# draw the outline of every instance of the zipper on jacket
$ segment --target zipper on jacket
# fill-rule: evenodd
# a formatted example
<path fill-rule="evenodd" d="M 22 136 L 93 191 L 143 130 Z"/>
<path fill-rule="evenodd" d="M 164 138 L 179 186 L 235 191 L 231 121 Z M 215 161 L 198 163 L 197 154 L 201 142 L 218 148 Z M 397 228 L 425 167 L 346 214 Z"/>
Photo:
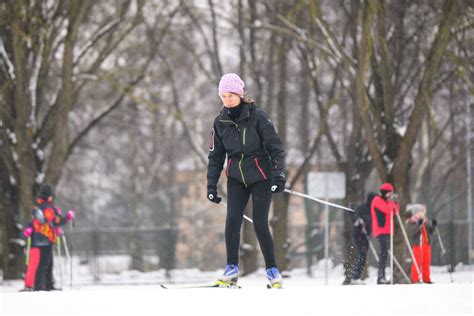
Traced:
<path fill-rule="evenodd" d="M 220 122 L 231 123 L 237 127 L 238 128 L 239 128 L 237 123 L 231 120 L 219 120 Z"/>
<path fill-rule="evenodd" d="M 255 163 L 260 172 L 266 181 L 267 178 L 265 174 L 261 168 L 258 163 L 258 159 L 256 157 L 255 159 Z"/>
<path fill-rule="evenodd" d="M 229 174 L 229 171 L 232 159 L 230 158 L 228 162 L 226 173 L 227 178 Z"/>
<path fill-rule="evenodd" d="M 244 156 L 243 152 L 241 155 L 241 158 L 239 162 L 239 168 L 243 182 L 243 183 L 245 186 L 246 188 L 247 186 L 244 175 L 242 169 L 242 164 L 241 166 Z"/>
<path fill-rule="evenodd" d="M 247 187 L 247 183 L 246 183 L 244 175 L 242 168 L 242 162 L 244 158 L 244 153 L 242 152 L 240 161 L 239 162 L 239 170 L 241 174 L 242 180 L 245 187 Z M 236 127 L 239 133 L 241 132 L 239 125 L 235 122 L 231 120 L 220 120 L 220 122 L 231 123 Z M 246 128 L 244 128 L 243 137 L 243 145 L 245 145 L 245 142 Z"/>

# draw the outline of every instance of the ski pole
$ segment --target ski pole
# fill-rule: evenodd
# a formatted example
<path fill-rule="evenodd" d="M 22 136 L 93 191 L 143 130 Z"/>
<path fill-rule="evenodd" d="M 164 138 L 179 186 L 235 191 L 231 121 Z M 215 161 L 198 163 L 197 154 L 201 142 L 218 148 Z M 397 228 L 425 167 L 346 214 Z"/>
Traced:
<path fill-rule="evenodd" d="M 438 227 L 436 227 L 436 232 L 437 236 L 441 249 L 441 251 L 442 255 L 446 257 L 447 259 L 446 255 L 447 253 L 443 243 L 439 232 Z M 450 277 L 452 283 L 453 281 L 452 272 L 452 268 L 449 263 L 449 267 L 448 270 L 450 274 Z"/>
<path fill-rule="evenodd" d="M 442 254 L 442 255 L 446 254 L 446 251 L 443 243 L 439 232 L 438 227 L 436 227 L 436 231 L 438 240 L 441 248 Z"/>
<path fill-rule="evenodd" d="M 73 283 L 73 260 L 72 256 L 73 252 L 73 246 L 72 241 L 73 233 L 75 226 L 75 221 L 73 218 L 71 221 L 71 255 L 69 265 L 70 263 L 70 286 L 72 289 Z"/>
<path fill-rule="evenodd" d="M 399 222 L 401 229 L 405 239 L 405 241 L 409 251 L 418 274 L 419 280 L 421 280 L 421 276 L 422 277 L 420 269 L 416 260 L 412 249 L 409 242 L 408 237 L 404 228 L 404 226 L 400 216 L 398 212 L 397 214 L 397 218 Z"/>
<path fill-rule="evenodd" d="M 63 274 L 61 252 L 61 238 L 58 236 L 56 240 L 57 248 L 58 262 L 60 277 L 60 287 L 62 290 L 63 286 Z"/>
<path fill-rule="evenodd" d="M 370 248 L 371 249 L 374 256 L 377 262 L 379 262 L 379 258 L 376 252 L 375 247 L 374 248 L 372 241 L 371 243 L 370 239 L 367 240 L 369 240 L 369 244 Z"/>
<path fill-rule="evenodd" d="M 366 228 L 363 228 L 363 232 L 368 240 L 369 246 L 377 262 L 379 262 L 379 258 L 376 252 L 375 248 L 368 235 L 365 229 Z M 401 272 L 408 283 L 411 283 L 411 281 L 404 270 L 403 269 L 398 261 L 395 256 L 392 255 L 394 262 L 397 267 Z"/>
<path fill-rule="evenodd" d="M 409 284 L 411 284 L 412 283 L 410 279 L 396 258 L 392 253 L 391 256 L 392 254 L 392 259 L 397 267 L 401 272 L 405 279 L 408 283 Z"/>
<path fill-rule="evenodd" d="M 393 257 L 394 259 L 393 250 L 393 239 L 394 229 L 393 214 L 393 210 L 390 215 L 391 222 L 390 229 L 390 270 L 391 275 L 390 280 L 390 281 L 393 286 L 393 274 L 394 276 L 393 269 Z"/>
<path fill-rule="evenodd" d="M 61 237 L 63 241 L 66 254 L 66 256 L 70 265 L 70 287 L 72 288 L 72 269 L 72 261 L 69 253 L 69 249 L 68 248 L 66 239 L 64 233 Z"/>
<path fill-rule="evenodd" d="M 26 265 L 28 268 L 30 257 L 31 241 L 31 237 L 28 237 L 27 240 L 27 246 L 26 261 Z"/>
<path fill-rule="evenodd" d="M 379 258 L 376 251 L 374 245 L 373 247 L 373 243 L 372 243 L 366 230 L 364 226 L 363 230 L 364 235 L 365 235 L 367 240 L 369 244 L 369 246 L 377 262 L 379 262 Z"/>
<path fill-rule="evenodd" d="M 247 220 L 248 222 L 253 223 L 253 220 L 244 214 L 243 217 L 243 218 Z M 223 202 L 222 202 L 218 204 L 221 204 L 226 207 L 227 207 L 227 204 Z"/>
<path fill-rule="evenodd" d="M 354 212 L 354 210 L 340 205 L 322 200 L 309 195 L 294 191 L 289 189 L 285 189 L 284 192 L 298 196 L 315 201 L 326 205 L 334 207 L 352 212 Z"/>

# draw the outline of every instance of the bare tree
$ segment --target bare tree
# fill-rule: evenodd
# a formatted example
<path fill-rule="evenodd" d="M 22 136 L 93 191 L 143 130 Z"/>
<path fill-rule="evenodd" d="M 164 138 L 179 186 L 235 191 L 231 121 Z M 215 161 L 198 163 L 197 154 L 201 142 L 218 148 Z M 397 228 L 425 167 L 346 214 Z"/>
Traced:
<path fill-rule="evenodd" d="M 9 233 L 3 235 L 3 271 L 6 279 L 19 277 L 22 269 L 20 248 L 13 249 L 12 241 L 19 235 L 16 223 L 26 222 L 29 218 L 29 208 L 39 185 L 45 181 L 55 186 L 60 178 L 62 170 L 68 158 L 85 135 L 121 104 L 125 97 L 143 78 L 143 74 L 149 63 L 145 61 L 135 74 L 130 75 L 128 79 L 116 81 L 115 98 L 95 115 L 82 121 L 81 127 L 75 128 L 70 120 L 71 114 L 85 109 L 80 100 L 85 87 L 91 88 L 91 81 L 96 80 L 111 89 L 110 82 L 102 68 L 119 45 L 140 23 L 144 1 L 126 1 L 110 10 L 92 10 L 108 4 L 89 1 L 34 2 L 34 6 L 24 2 L 10 1 L 1 5 L 2 17 L 1 58 L 2 94 L 0 99 L 1 119 L 0 136 L 2 140 L 1 145 L 0 163 L 5 171 L 2 191 L 8 204 L 1 208 L 4 226 L 2 230 Z M 86 28 L 94 17 L 99 18 L 91 32 L 81 32 L 82 28 Z"/>
<path fill-rule="evenodd" d="M 366 3 L 364 10 L 363 31 L 358 50 L 358 59 L 359 63 L 356 86 L 357 96 L 357 105 L 362 118 L 366 140 L 376 168 L 381 178 L 394 183 L 400 195 L 402 208 L 410 200 L 409 185 L 409 172 L 412 161 L 412 150 L 421 128 L 423 118 L 431 104 L 432 92 L 432 86 L 450 38 L 451 29 L 455 26 L 460 8 L 459 2 L 447 0 L 444 5 L 437 32 L 426 55 L 426 61 L 418 70 L 421 76 L 415 95 L 413 106 L 405 110 L 407 126 L 403 136 L 396 127 L 396 118 L 394 108 L 395 102 L 392 81 L 392 74 L 390 65 L 393 60 L 389 57 L 387 49 L 385 20 L 386 14 L 383 5 L 377 1 L 370 1 Z M 371 58 L 374 65 L 374 84 L 376 95 L 373 106 L 369 106 L 366 82 L 366 75 L 370 66 Z M 396 253 L 400 256 L 402 250 L 403 242 L 401 234 L 396 234 L 395 241 Z M 377 35 L 373 44 L 371 29 L 373 20 L 376 24 Z M 373 54 L 377 54 L 376 59 Z M 399 281 L 402 276 L 398 276 Z"/>

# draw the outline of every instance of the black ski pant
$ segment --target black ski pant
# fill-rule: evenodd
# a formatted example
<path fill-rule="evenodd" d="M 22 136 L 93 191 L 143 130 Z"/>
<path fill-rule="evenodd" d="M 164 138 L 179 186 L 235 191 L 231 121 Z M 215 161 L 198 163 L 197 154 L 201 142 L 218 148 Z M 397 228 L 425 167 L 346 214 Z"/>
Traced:
<path fill-rule="evenodd" d="M 38 247 L 40 250 L 40 257 L 35 279 L 35 290 L 49 290 L 52 288 L 53 278 L 52 274 L 53 268 L 53 245 L 45 246 Z"/>
<path fill-rule="evenodd" d="M 362 275 L 362 271 L 364 268 L 366 262 L 368 251 L 368 245 L 369 245 L 367 237 L 364 233 L 360 232 L 354 232 L 353 237 L 354 241 L 357 251 L 357 257 L 353 271 L 352 278 L 352 279 L 356 280 L 360 279 Z"/>
<path fill-rule="evenodd" d="M 51 253 L 49 263 L 46 270 L 46 280 L 45 282 L 46 286 L 46 290 L 52 290 L 56 289 L 54 287 L 53 268 L 54 264 L 53 245 L 51 248 Z"/>
<path fill-rule="evenodd" d="M 380 251 L 379 257 L 378 274 L 378 280 L 386 278 L 385 277 L 385 271 L 388 255 L 388 248 L 389 244 L 390 236 L 389 234 L 382 234 L 377 237 L 378 241 L 379 241 Z"/>
<path fill-rule="evenodd" d="M 231 264 L 238 265 L 239 257 L 240 234 L 244 211 L 249 199 L 252 194 L 253 212 L 253 223 L 256 234 L 265 262 L 266 268 L 276 267 L 275 256 L 275 250 L 272 236 L 269 227 L 268 219 L 272 195 L 271 189 L 272 181 L 268 180 L 261 181 L 247 187 L 235 180 L 229 178 L 227 184 L 227 212 L 225 230 L 225 236 L 227 255 L 227 264 Z"/>

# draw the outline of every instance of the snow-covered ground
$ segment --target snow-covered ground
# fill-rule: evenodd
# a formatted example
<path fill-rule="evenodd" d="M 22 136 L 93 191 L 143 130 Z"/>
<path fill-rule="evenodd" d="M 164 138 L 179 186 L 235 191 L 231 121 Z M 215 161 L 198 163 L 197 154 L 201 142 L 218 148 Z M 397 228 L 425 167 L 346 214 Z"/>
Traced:
<path fill-rule="evenodd" d="M 387 315 L 391 314 L 406 315 L 418 314 L 473 315 L 473 268 L 458 266 L 451 276 L 445 267 L 432 267 L 433 284 L 401 285 L 376 285 L 373 277 L 366 280 L 366 285 L 357 285 L 345 286 L 341 285 L 343 279 L 340 266 L 331 271 L 331 275 L 326 286 L 324 275 L 319 269 L 313 278 L 307 277 L 304 270 L 292 270 L 290 277 L 285 278 L 285 290 L 266 290 L 263 270 L 239 279 L 242 289 L 162 289 L 158 284 L 166 283 L 164 271 L 145 273 L 130 271 L 112 275 L 104 275 L 97 285 L 90 279 L 82 275 L 75 276 L 72 289 L 67 279 L 63 291 L 47 292 L 16 292 L 23 287 L 20 281 L 3 283 L 0 300 L 0 315 L 128 315 L 137 316 L 160 315 L 304 315 Z M 180 284 L 187 280 L 197 283 L 205 283 L 214 280 L 221 271 L 205 272 L 191 269 L 173 271 L 173 284 Z M 373 267 L 368 274 L 375 275 Z"/>

